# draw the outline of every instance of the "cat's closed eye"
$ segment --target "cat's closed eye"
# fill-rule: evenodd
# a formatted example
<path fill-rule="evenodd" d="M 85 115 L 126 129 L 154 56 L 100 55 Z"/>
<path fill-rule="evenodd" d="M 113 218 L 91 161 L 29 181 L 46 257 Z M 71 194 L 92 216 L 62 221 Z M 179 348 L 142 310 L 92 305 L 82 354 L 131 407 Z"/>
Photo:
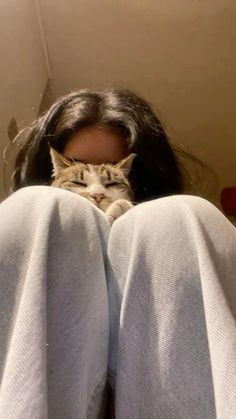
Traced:
<path fill-rule="evenodd" d="M 111 182 L 113 183 L 109 183 L 105 185 L 107 188 L 115 186 L 117 186 L 118 183 L 116 182 Z"/>
<path fill-rule="evenodd" d="M 88 185 L 86 184 L 76 180 L 71 180 L 70 182 L 77 185 L 85 187 Z"/>

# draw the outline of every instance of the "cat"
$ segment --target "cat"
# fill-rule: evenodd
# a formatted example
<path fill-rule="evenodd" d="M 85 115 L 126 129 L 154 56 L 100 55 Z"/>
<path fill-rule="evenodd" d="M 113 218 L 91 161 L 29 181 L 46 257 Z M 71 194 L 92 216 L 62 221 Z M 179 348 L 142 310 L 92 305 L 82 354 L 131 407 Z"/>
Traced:
<path fill-rule="evenodd" d="M 111 224 L 121 215 L 129 209 L 133 207 L 132 201 L 133 195 L 128 177 L 132 164 L 136 154 L 132 153 L 117 163 L 105 163 L 98 165 L 91 164 L 73 160 L 63 156 L 50 146 L 50 152 L 53 169 L 51 186 L 63 188 L 78 194 L 86 198 L 104 212 Z"/>

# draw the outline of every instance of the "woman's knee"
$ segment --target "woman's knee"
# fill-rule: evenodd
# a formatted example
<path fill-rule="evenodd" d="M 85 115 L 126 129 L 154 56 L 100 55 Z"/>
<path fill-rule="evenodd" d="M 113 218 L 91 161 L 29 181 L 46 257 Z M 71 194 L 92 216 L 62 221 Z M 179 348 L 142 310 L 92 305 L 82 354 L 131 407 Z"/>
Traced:
<path fill-rule="evenodd" d="M 82 197 L 71 192 L 63 189 L 44 185 L 36 185 L 32 186 L 28 186 L 20 189 L 15 192 L 11 195 L 3 202 L 8 203 L 9 199 L 13 201 L 18 201 L 19 204 L 23 203 L 26 204 L 37 204 L 41 206 L 44 205 L 44 208 L 47 204 L 51 204 L 56 202 L 58 203 L 61 201 L 77 201 L 77 205 L 84 207 L 88 204 L 89 205 L 90 203 Z"/>
<path fill-rule="evenodd" d="M 0 215 L 5 221 L 4 232 L 6 229 L 25 232 L 29 231 L 33 232 L 39 225 L 47 230 L 52 226 L 60 228 L 63 226 L 63 232 L 72 231 L 80 229 L 84 232 L 93 231 L 97 230 L 99 234 L 107 236 L 109 231 L 109 224 L 102 212 L 94 205 L 84 198 L 71 192 L 58 188 L 41 186 L 30 186 L 20 189 L 7 198 L 0 206 Z"/>
<path fill-rule="evenodd" d="M 56 207 L 63 212 L 72 213 L 74 212 L 78 214 L 85 215 L 92 214 L 101 218 L 102 213 L 103 212 L 85 198 L 79 195 L 63 189 L 44 185 L 37 185 L 33 186 L 29 186 L 19 189 L 2 202 L 2 209 L 5 207 L 10 209 L 11 213 L 15 211 L 18 213 L 22 212 L 29 215 L 33 212 L 40 212 L 46 215 L 48 210 Z"/>
<path fill-rule="evenodd" d="M 205 199 L 197 196 L 187 195 L 174 195 L 156 199 L 139 204 L 133 208 L 124 215 L 123 222 L 128 221 L 135 223 L 137 227 L 143 225 L 146 227 L 148 225 L 164 224 L 168 224 L 174 226 L 183 220 L 184 221 L 191 219 L 197 219 L 203 222 L 218 223 L 228 223 L 228 221 L 218 208 L 217 208 L 211 203 Z"/>
<path fill-rule="evenodd" d="M 189 195 L 174 195 L 170 196 L 159 198 L 143 203 L 137 206 L 137 211 L 144 213 L 145 210 L 158 211 L 164 211 L 170 215 L 177 212 L 181 213 L 184 209 L 188 208 L 190 211 L 197 212 L 200 210 L 201 212 L 205 211 L 205 212 L 217 210 L 215 206 L 205 199 L 201 197 L 197 196 Z"/>

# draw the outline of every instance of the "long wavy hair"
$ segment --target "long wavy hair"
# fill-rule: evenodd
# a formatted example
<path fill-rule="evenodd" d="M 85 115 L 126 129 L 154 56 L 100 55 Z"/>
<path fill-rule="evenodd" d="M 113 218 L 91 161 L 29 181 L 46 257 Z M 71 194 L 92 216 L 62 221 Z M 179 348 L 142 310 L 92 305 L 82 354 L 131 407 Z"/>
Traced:
<path fill-rule="evenodd" d="M 176 154 L 160 121 L 149 103 L 129 90 L 112 88 L 102 90 L 80 89 L 60 98 L 43 115 L 38 117 L 31 125 L 20 132 L 16 138 L 15 143 L 18 149 L 15 162 L 15 168 L 12 178 L 12 191 L 31 185 L 49 185 L 51 181 L 52 165 L 49 150 L 49 144 L 62 153 L 66 144 L 74 133 L 85 127 L 97 125 L 108 128 L 113 132 L 117 133 L 127 141 L 130 152 L 138 154 L 134 160 L 130 174 L 130 180 L 134 195 L 134 199 L 136 203 L 164 196 L 181 193 L 184 189 L 184 183 L 182 174 Z"/>

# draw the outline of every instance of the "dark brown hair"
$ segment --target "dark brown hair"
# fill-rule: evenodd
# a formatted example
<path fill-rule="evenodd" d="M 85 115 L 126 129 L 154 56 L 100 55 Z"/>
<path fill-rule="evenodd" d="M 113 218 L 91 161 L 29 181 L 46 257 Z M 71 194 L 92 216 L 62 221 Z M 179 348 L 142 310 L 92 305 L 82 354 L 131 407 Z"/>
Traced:
<path fill-rule="evenodd" d="M 96 90 L 84 89 L 73 92 L 57 100 L 46 113 L 35 120 L 32 125 L 21 132 L 16 139 L 16 143 L 19 148 L 16 157 L 12 189 L 14 191 L 25 186 L 40 184 L 50 184 L 51 179 L 52 167 L 49 151 L 49 144 L 62 153 L 66 143 L 70 139 L 71 135 L 83 127 L 94 125 L 106 127 L 120 134 L 128 143 L 130 151 L 137 154 L 130 173 L 130 180 L 134 194 L 135 202 L 140 202 L 158 197 L 174 194 L 182 193 L 182 179 L 176 156 L 170 144 L 167 136 L 158 118 L 152 109 L 151 105 L 135 94 L 127 90 L 110 88 L 103 90 Z"/>

